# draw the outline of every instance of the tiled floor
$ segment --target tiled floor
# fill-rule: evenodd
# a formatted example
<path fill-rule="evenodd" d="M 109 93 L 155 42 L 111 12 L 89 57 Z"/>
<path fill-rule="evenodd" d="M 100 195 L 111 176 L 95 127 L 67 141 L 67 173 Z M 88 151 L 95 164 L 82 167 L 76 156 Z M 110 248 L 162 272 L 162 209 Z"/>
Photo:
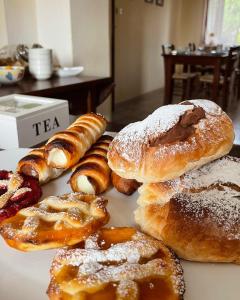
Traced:
<path fill-rule="evenodd" d="M 117 125 L 116 128 L 119 130 L 126 125 L 132 122 L 138 121 L 143 119 L 160 106 L 162 105 L 163 101 L 163 90 L 157 90 L 146 95 L 124 102 L 117 104 L 116 105 L 115 111 L 112 119 L 113 123 Z M 239 102 L 234 104 L 235 105 L 230 105 L 229 111 L 226 113 L 230 116 L 234 123 L 235 131 L 236 136 L 235 141 L 236 144 L 240 144 L 240 100 Z M 176 102 L 180 99 L 176 96 L 174 102 Z"/>

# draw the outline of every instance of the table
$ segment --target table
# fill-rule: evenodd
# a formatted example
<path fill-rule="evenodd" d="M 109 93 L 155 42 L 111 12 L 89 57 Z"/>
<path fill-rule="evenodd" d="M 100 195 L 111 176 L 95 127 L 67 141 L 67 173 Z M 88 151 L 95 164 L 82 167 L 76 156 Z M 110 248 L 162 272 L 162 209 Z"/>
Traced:
<path fill-rule="evenodd" d="M 213 80 L 211 100 L 218 102 L 219 83 L 220 81 L 221 66 L 226 64 L 228 60 L 228 54 L 215 55 L 209 54 L 200 55 L 192 54 L 177 54 L 175 55 L 171 54 L 163 54 L 164 61 L 165 75 L 165 86 L 164 105 L 172 103 L 173 87 L 173 80 L 174 68 L 176 64 L 189 65 L 200 65 L 204 66 L 208 65 L 214 67 L 213 74 L 214 78 Z"/>
<path fill-rule="evenodd" d="M 113 81 L 111 77 L 83 76 L 67 77 L 63 78 L 53 77 L 51 79 L 42 81 L 36 80 L 29 76 L 27 76 L 21 81 L 15 85 L 10 85 L 0 86 L 0 96 L 3 96 L 16 93 L 30 95 L 69 100 L 69 106 L 70 114 L 76 115 L 92 111 L 95 112 L 97 106 L 105 100 L 107 95 L 111 92 L 114 86 Z"/>

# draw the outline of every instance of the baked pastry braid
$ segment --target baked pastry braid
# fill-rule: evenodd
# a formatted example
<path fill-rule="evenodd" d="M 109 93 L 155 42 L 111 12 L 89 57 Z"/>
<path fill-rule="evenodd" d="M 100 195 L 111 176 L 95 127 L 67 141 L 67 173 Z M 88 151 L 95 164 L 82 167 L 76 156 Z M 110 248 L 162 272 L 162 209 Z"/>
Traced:
<path fill-rule="evenodd" d="M 64 131 L 54 134 L 52 138 L 50 138 L 46 145 L 46 151 L 45 156 L 47 160 L 48 165 L 52 167 L 62 169 L 66 169 L 71 167 L 75 165 L 84 155 L 89 148 L 98 140 L 105 130 L 107 122 L 104 117 L 99 114 L 92 113 L 88 113 L 80 117 L 71 125 Z"/>
<path fill-rule="evenodd" d="M 51 180 L 60 176 L 64 171 L 64 169 L 58 169 L 48 166 L 47 162 L 45 158 L 45 149 L 46 148 L 42 147 L 40 148 L 34 149 L 31 151 L 24 157 L 18 162 L 17 171 L 24 174 L 38 179 L 40 184 L 43 184 Z"/>
<path fill-rule="evenodd" d="M 109 145 L 113 138 L 110 136 L 104 135 L 97 141 L 74 168 L 75 170 L 71 176 L 70 181 L 71 187 L 74 192 L 81 192 L 89 194 L 97 194 L 102 193 L 107 190 L 110 185 L 110 177 L 111 171 L 108 165 L 107 160 L 107 154 Z"/>
<path fill-rule="evenodd" d="M 84 240 L 90 235 L 106 224 L 110 218 L 106 208 L 107 202 L 105 198 L 92 195 L 84 195 L 80 193 L 71 193 L 60 196 L 51 196 L 46 198 L 35 205 L 21 210 L 14 216 L 2 222 L 0 226 L 0 232 L 8 245 L 16 249 L 24 251 L 31 251 L 57 248 L 67 246 L 74 245 Z"/>
<path fill-rule="evenodd" d="M 113 300 L 182 300 L 184 295 L 185 287 L 182 268 L 179 261 L 172 252 L 163 243 L 152 238 L 140 232 L 133 228 L 103 228 L 75 248 L 65 248 L 58 251 L 53 261 L 50 272 L 51 281 L 47 292 L 50 300 L 78 300 L 82 299 Z"/>

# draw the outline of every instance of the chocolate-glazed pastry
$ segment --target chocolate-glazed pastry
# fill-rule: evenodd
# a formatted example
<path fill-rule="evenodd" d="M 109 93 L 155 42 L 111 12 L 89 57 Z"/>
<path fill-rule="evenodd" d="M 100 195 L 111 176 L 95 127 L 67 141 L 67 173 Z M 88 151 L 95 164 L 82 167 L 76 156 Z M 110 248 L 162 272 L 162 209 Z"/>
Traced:
<path fill-rule="evenodd" d="M 127 179 L 134 179 L 140 182 L 147 183 L 151 183 L 169 180 L 176 178 L 188 171 L 199 167 L 228 153 L 232 146 L 234 138 L 234 132 L 232 122 L 225 112 L 215 103 L 207 100 L 190 100 L 181 104 L 162 106 L 141 122 L 133 123 L 124 128 L 114 139 L 110 146 L 108 154 L 108 160 L 110 168 L 118 175 Z"/>

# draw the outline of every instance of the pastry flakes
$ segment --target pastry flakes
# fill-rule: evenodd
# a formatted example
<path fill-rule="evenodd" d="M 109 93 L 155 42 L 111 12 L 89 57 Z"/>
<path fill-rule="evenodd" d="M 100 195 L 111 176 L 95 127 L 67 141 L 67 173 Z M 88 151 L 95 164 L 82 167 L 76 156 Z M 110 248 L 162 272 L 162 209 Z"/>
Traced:
<path fill-rule="evenodd" d="M 92 195 L 84 195 L 80 193 L 72 193 L 61 196 L 52 196 L 48 197 L 34 206 L 20 210 L 17 215 L 3 222 L 0 227 L 0 232 L 7 243 L 12 247 L 20 250 L 27 251 L 47 249 L 61 247 L 68 245 L 73 245 L 83 240 L 102 226 L 106 224 L 109 219 L 109 215 L 106 209 L 107 200 L 101 197 L 96 197 Z"/>
<path fill-rule="evenodd" d="M 61 299 L 68 300 L 82 299 L 87 300 L 98 299 L 139 300 L 146 299 L 151 300 L 182 299 L 184 291 L 184 286 L 183 275 L 181 266 L 170 250 L 161 242 L 156 240 L 137 231 L 133 228 L 113 228 L 109 229 L 103 228 L 98 233 L 91 236 L 83 243 L 76 248 L 63 249 L 59 250 L 53 261 L 51 269 L 51 281 L 48 290 L 48 295 L 51 300 Z"/>

